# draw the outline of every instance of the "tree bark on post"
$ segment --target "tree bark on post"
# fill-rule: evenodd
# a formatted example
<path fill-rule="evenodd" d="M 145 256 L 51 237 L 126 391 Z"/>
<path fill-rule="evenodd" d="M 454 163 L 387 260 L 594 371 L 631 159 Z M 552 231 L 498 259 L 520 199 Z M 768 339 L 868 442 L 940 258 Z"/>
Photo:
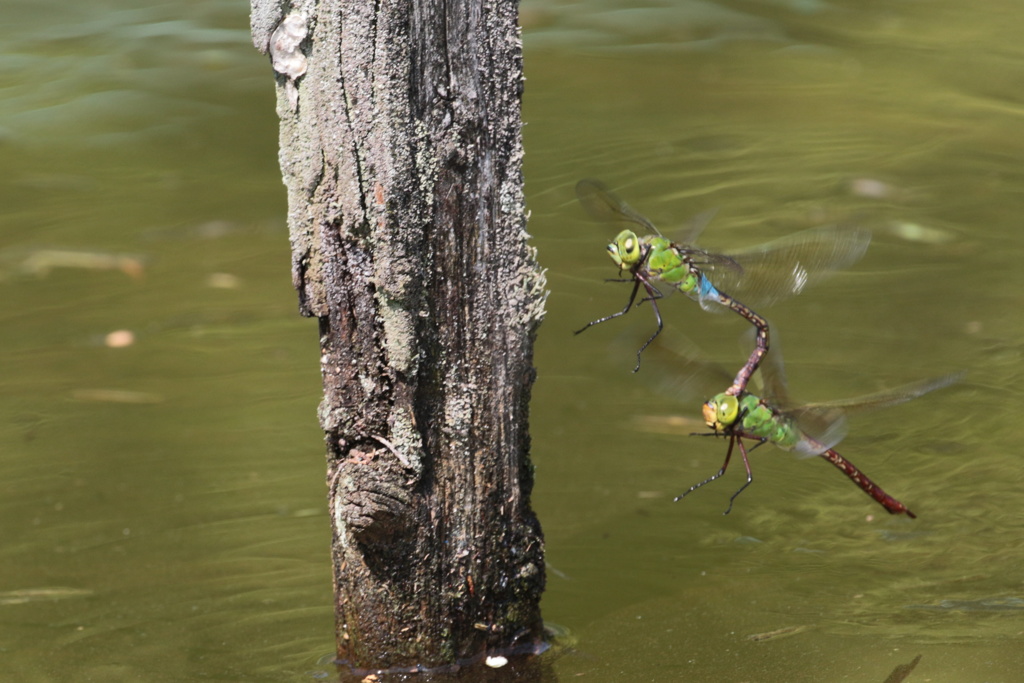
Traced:
<path fill-rule="evenodd" d="M 326 437 L 339 658 L 360 670 L 444 667 L 494 654 L 538 651 L 543 641 L 539 601 L 544 584 L 543 539 L 529 500 L 532 484 L 527 423 L 534 335 L 543 315 L 545 282 L 525 233 L 521 129 L 522 59 L 516 0 L 251 0 L 254 45 L 271 56 L 277 79 L 281 166 L 288 194 L 293 276 L 302 314 L 319 318 L 324 398 L 318 415 Z"/>

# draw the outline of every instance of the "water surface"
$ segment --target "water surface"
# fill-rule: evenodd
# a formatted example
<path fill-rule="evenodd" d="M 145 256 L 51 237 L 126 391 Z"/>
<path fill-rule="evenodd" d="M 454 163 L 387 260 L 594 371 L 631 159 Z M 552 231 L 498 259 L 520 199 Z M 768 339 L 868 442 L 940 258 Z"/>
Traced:
<path fill-rule="evenodd" d="M 544 617 L 571 632 L 573 644 L 554 665 L 560 680 L 883 681 L 893 668 L 923 655 L 910 681 L 1015 681 L 1021 668 L 1022 478 L 1017 456 L 1022 288 L 1022 99 L 1024 21 L 1014 3 L 654 2 L 591 1 L 523 4 L 527 91 L 524 111 L 530 227 L 553 292 L 537 349 L 532 428 L 537 480 L 534 502 L 545 529 L 550 570 Z M 244 2 L 155 3 L 9 1 L 0 12 L 0 149 L 7 171 L 0 183 L 0 317 L 5 331 L 0 401 L 0 668 L 13 680 L 312 680 L 328 674 L 333 642 L 323 448 L 315 416 L 319 393 L 315 323 L 299 318 L 291 285 L 271 76 L 267 60 L 251 48 Z M 800 460 L 766 446 L 752 455 L 755 480 L 727 517 L 720 514 L 742 479 L 741 468 L 677 504 L 671 498 L 719 468 L 725 444 L 649 428 L 649 416 L 698 417 L 701 396 L 675 401 L 658 393 L 658 374 L 617 350 L 621 336 L 642 337 L 654 324 L 646 309 L 573 338 L 571 331 L 624 305 L 628 287 L 601 281 L 616 274 L 604 251 L 610 228 L 587 221 L 571 189 L 584 176 L 600 177 L 667 231 L 708 208 L 719 211 L 701 241 L 708 247 L 742 247 L 821 223 L 852 221 L 874 230 L 873 244 L 860 264 L 767 313 L 782 344 L 793 395 L 808 400 L 843 398 L 958 369 L 969 370 L 962 384 L 886 412 L 856 418 L 839 450 L 920 516 L 893 519 L 820 459 Z M 675 296 L 662 307 L 671 324 L 732 371 L 743 361 L 736 340 L 746 325 Z"/>

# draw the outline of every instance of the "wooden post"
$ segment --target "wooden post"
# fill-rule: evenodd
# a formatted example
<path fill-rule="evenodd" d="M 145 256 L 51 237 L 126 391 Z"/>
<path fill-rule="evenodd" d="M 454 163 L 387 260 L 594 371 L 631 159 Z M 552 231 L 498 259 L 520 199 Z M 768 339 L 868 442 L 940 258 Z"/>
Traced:
<path fill-rule="evenodd" d="M 319 318 L 324 396 L 319 415 L 327 446 L 339 657 L 358 670 L 444 667 L 498 654 L 539 651 L 543 646 L 539 601 L 545 578 L 541 529 L 529 503 L 533 475 L 529 460 L 528 405 L 534 374 L 531 361 L 534 335 L 544 313 L 545 280 L 526 241 L 521 130 L 522 58 L 515 0 L 294 0 L 287 8 L 278 0 L 251 0 L 254 45 L 271 56 L 277 80 L 281 165 L 287 190 L 294 279 L 302 314 Z"/>

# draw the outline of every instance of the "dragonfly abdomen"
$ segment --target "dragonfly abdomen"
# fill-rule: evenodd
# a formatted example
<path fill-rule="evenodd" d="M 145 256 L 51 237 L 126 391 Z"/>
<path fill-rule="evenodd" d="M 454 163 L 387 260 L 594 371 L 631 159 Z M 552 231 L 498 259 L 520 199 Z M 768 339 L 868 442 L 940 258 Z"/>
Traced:
<path fill-rule="evenodd" d="M 880 504 L 891 514 L 905 514 L 909 517 L 916 518 L 915 514 L 902 503 L 888 494 L 858 469 L 849 461 L 832 449 L 829 449 L 820 455 L 842 471 L 859 487 Z"/>

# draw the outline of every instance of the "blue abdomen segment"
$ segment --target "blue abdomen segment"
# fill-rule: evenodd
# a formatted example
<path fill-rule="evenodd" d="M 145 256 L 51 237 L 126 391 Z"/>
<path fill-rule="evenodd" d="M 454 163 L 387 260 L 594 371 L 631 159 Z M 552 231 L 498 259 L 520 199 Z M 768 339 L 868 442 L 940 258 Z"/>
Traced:
<path fill-rule="evenodd" d="M 707 277 L 706 278 L 702 273 L 699 278 L 699 288 L 698 290 L 700 299 L 705 299 L 709 298 L 714 299 L 721 299 L 722 297 L 721 293 L 717 290 Z"/>

